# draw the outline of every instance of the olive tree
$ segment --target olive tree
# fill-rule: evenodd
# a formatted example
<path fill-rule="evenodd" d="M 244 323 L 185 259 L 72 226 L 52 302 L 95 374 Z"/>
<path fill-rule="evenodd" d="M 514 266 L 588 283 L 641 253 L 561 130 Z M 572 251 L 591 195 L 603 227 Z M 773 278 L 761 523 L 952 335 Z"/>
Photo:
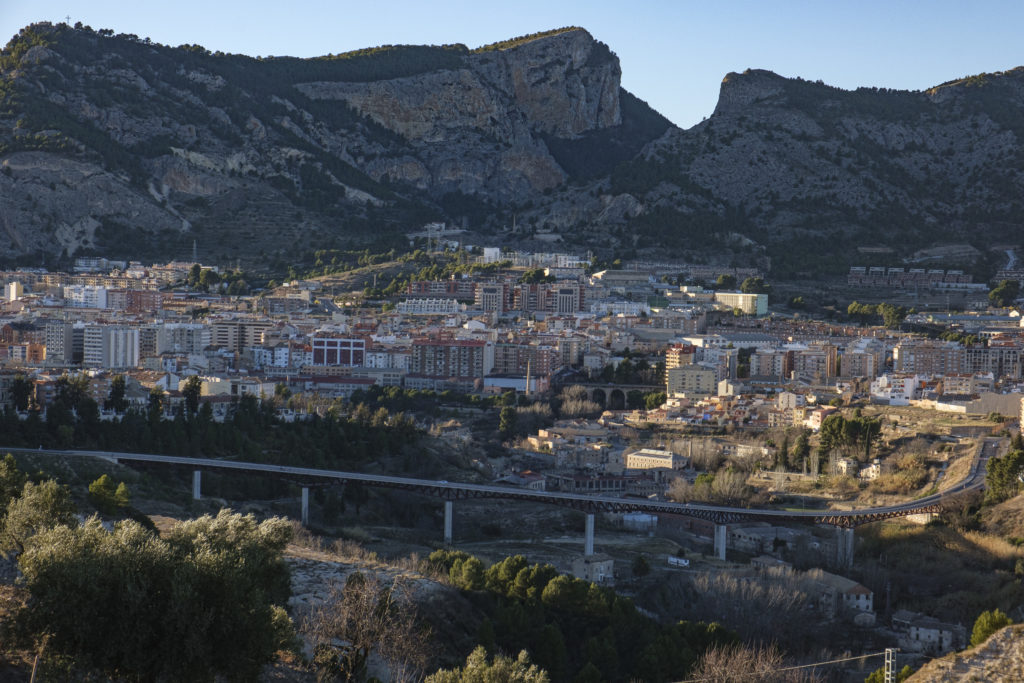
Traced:
<path fill-rule="evenodd" d="M 29 537 L 18 561 L 30 599 L 13 615 L 14 631 L 25 644 L 45 645 L 46 653 L 66 657 L 82 672 L 94 672 L 114 679 L 211 681 L 217 676 L 230 680 L 256 680 L 263 665 L 273 660 L 279 650 L 292 644 L 295 633 L 282 606 L 288 594 L 288 570 L 281 557 L 292 531 L 290 523 L 276 518 L 259 523 L 254 518 L 223 511 L 216 517 L 205 517 L 178 525 L 165 540 L 133 521 L 119 522 L 109 533 L 95 517 L 78 526 L 56 526 Z"/>
<path fill-rule="evenodd" d="M 21 553 L 32 536 L 58 525 L 77 525 L 76 511 L 68 489 L 52 480 L 47 480 L 37 484 L 30 482 L 25 483 L 19 496 L 10 500 L 0 526 L 0 551 Z"/>
<path fill-rule="evenodd" d="M 8 453 L 4 458 L 0 459 L 0 514 L 3 514 L 11 500 L 19 496 L 28 478 L 26 474 L 19 469 L 15 460 L 12 454 Z"/>

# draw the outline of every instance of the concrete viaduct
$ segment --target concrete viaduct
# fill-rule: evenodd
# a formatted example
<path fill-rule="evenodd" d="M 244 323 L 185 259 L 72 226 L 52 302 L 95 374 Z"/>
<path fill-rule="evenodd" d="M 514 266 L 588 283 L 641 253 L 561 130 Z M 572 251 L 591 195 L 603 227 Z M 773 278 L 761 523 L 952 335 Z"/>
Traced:
<path fill-rule="evenodd" d="M 360 482 L 366 485 L 412 491 L 440 498 L 444 501 L 444 543 L 450 545 L 453 541 L 453 502 L 462 499 L 501 499 L 551 504 L 582 511 L 586 514 L 584 555 L 592 555 L 594 551 L 594 517 L 597 512 L 637 512 L 688 516 L 715 523 L 714 552 L 719 559 L 725 560 L 727 524 L 745 521 L 794 522 L 832 525 L 837 531 L 837 565 L 846 566 L 852 565 L 854 549 L 854 530 L 857 526 L 887 519 L 925 513 L 938 513 L 948 499 L 984 488 L 985 464 L 998 451 L 999 439 L 986 438 L 965 479 L 942 492 L 907 502 L 886 506 L 853 510 L 786 510 L 763 508 L 744 508 L 691 503 L 679 503 L 636 498 L 585 495 L 553 491 L 539 491 L 507 486 L 473 484 L 224 460 L 104 451 L 58 450 L 39 450 L 0 447 L 0 452 L 77 457 L 96 457 L 115 463 L 144 463 L 192 469 L 192 498 L 200 500 L 202 471 L 249 473 L 279 478 L 301 485 L 301 523 L 306 526 L 309 521 L 309 487 L 316 485 Z"/>

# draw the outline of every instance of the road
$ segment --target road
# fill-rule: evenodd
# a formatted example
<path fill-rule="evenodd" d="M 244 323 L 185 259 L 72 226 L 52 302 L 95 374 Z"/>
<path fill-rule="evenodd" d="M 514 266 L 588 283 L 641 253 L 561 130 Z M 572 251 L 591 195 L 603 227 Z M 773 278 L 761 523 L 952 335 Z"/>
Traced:
<path fill-rule="evenodd" d="M 529 501 L 559 505 L 587 511 L 638 512 L 687 515 L 720 523 L 727 523 L 750 519 L 785 521 L 820 522 L 842 527 L 851 527 L 888 518 L 935 511 L 943 503 L 952 497 L 983 489 L 987 459 L 997 455 L 1001 439 L 987 437 L 965 480 L 945 491 L 921 498 L 892 505 L 846 511 L 840 510 L 804 510 L 796 511 L 765 508 L 744 508 L 693 503 L 679 503 L 609 496 L 597 496 L 551 491 L 537 491 L 508 486 L 463 483 L 246 462 L 106 451 L 52 450 L 0 447 L 0 452 L 77 457 L 97 457 L 117 462 L 132 462 L 160 464 L 210 471 L 247 472 L 280 477 L 306 484 L 360 482 L 369 485 L 417 491 L 449 500 L 473 498 L 492 498 Z"/>

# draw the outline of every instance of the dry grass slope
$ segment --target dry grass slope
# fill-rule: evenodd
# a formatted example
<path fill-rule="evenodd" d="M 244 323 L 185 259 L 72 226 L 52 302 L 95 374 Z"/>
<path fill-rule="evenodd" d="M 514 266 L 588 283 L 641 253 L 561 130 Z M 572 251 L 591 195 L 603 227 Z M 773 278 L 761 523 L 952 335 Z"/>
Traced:
<path fill-rule="evenodd" d="M 947 683 L 965 681 L 976 681 L 988 683 L 1014 683 L 1024 680 L 1024 625 L 1013 625 L 996 632 L 984 643 L 978 647 L 931 661 L 907 680 L 911 683 Z"/>

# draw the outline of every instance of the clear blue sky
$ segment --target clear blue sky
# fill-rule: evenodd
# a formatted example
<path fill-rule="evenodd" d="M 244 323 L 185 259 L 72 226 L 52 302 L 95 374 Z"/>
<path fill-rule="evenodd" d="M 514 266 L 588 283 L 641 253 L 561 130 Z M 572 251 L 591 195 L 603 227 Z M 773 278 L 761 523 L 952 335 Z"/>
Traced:
<path fill-rule="evenodd" d="M 723 75 L 757 67 L 851 89 L 860 85 L 919 90 L 960 76 L 1024 65 L 1024 0 L 998 0 L 973 2 L 876 0 L 761 1 L 655 0 L 518 0 L 500 3 L 462 0 L 403 0 L 350 2 L 345 0 L 178 0 L 171 2 L 112 0 L 0 0 L 0 39 L 4 42 L 26 24 L 38 21 L 80 21 L 93 27 L 135 34 L 166 44 L 198 43 L 212 50 L 253 55 L 314 56 L 385 44 L 423 44 L 464 43 L 471 47 L 565 25 L 583 26 L 620 56 L 624 86 L 682 127 L 692 126 L 713 111 Z"/>

